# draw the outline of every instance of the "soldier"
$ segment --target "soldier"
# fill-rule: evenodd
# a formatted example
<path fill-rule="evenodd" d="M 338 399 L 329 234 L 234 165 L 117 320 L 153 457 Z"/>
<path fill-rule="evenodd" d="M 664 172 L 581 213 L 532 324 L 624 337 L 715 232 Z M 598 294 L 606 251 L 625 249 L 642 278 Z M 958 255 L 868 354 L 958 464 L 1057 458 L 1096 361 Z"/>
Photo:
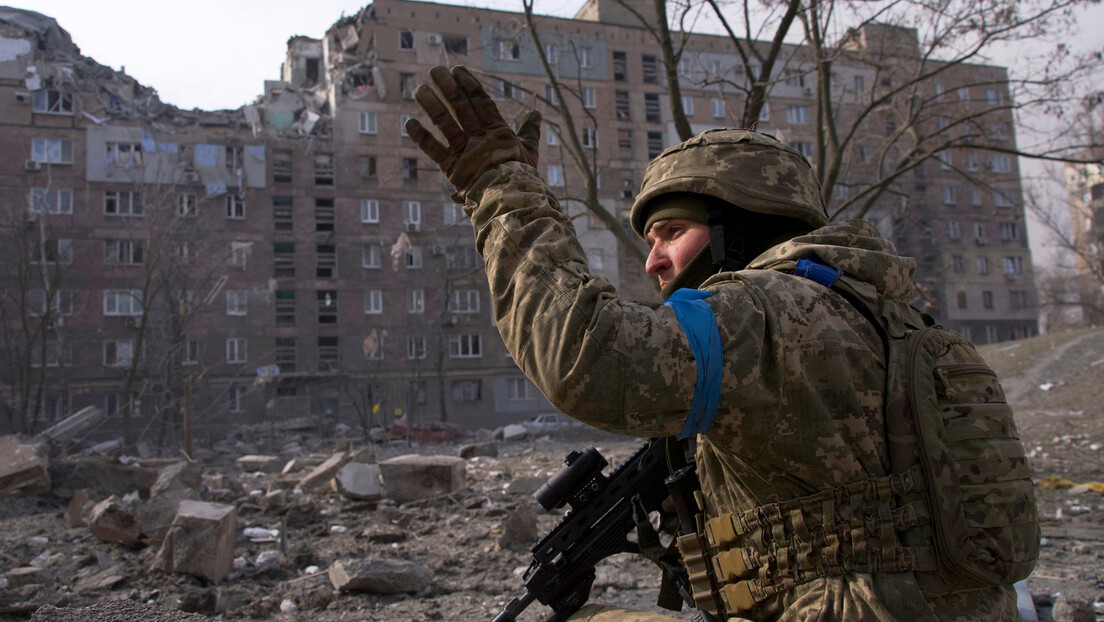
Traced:
<path fill-rule="evenodd" d="M 917 576 L 933 569 L 926 555 L 904 545 L 898 533 L 919 521 L 894 500 L 903 482 L 892 478 L 886 427 L 887 347 L 878 326 L 864 315 L 863 306 L 912 329 L 924 323 L 908 305 L 914 266 L 870 225 L 859 220 L 829 225 L 816 178 L 804 157 L 771 137 L 747 130 L 712 130 L 665 151 L 650 164 L 631 212 L 631 226 L 651 247 L 645 270 L 658 278 L 666 302 L 661 305 L 624 301 L 607 281 L 591 272 L 571 224 L 536 168 L 540 115 L 531 111 L 514 133 L 468 69 L 434 67 L 414 95 L 446 141 L 441 144 L 416 120 L 407 121 L 407 132 L 447 175 L 474 226 L 477 251 L 484 257 L 497 325 L 516 363 L 558 409 L 592 426 L 624 435 L 696 439 L 695 459 L 700 479 L 713 585 L 706 608 L 727 620 L 1018 620 L 1014 590 L 1004 585 L 938 594 L 923 591 Z M 666 617 L 586 605 L 572 620 L 672 620 Z"/>

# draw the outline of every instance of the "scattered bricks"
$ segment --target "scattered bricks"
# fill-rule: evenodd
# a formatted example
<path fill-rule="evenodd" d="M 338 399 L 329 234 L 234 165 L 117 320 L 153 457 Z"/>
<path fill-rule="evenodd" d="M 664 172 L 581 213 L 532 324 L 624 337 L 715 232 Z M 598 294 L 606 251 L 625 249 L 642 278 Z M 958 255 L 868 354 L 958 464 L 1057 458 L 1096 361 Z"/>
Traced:
<path fill-rule="evenodd" d="M 492 442 L 485 442 L 465 445 L 461 445 L 458 449 L 458 457 L 468 459 L 479 456 L 493 457 L 497 457 L 498 453 L 498 445 Z"/>
<path fill-rule="evenodd" d="M 275 473 L 279 468 L 279 464 L 280 458 L 276 456 L 260 455 L 248 455 L 237 458 L 236 462 L 244 472 L 254 472 L 258 471 L 268 473 Z"/>
<path fill-rule="evenodd" d="M 19 567 L 9 571 L 4 575 L 7 579 L 7 586 L 10 588 L 16 588 L 28 585 L 45 583 L 48 578 L 48 573 L 44 568 L 36 567 Z"/>
<path fill-rule="evenodd" d="M 327 485 L 331 479 L 335 476 L 339 469 L 348 462 L 350 456 L 345 452 L 338 452 L 313 469 L 310 473 L 301 479 L 298 486 L 305 492 L 310 492 L 315 491 Z"/>
<path fill-rule="evenodd" d="M 113 495 L 94 506 L 88 519 L 89 528 L 92 534 L 101 541 L 125 544 L 131 544 L 137 542 L 140 536 L 140 525 L 128 506 L 117 497 Z"/>
<path fill-rule="evenodd" d="M 399 503 L 453 493 L 463 488 L 466 484 L 465 460 L 457 457 L 441 456 L 424 456 L 411 454 L 397 457 L 381 462 L 379 466 L 388 497 Z"/>
<path fill-rule="evenodd" d="M 20 438 L 15 436 L 2 436 L 0 440 L 0 494 L 19 491 L 34 494 L 46 492 L 51 488 L 50 467 L 46 444 L 44 440 Z"/>
<path fill-rule="evenodd" d="M 367 500 L 378 499 L 381 495 L 381 488 L 379 478 L 379 466 L 375 464 L 356 462 L 350 462 L 341 467 L 333 481 L 334 490 L 351 499 Z"/>
<path fill-rule="evenodd" d="M 166 536 L 154 565 L 157 569 L 194 575 L 215 582 L 222 580 L 232 570 L 233 562 L 237 512 L 235 506 L 186 500 L 180 503 L 179 510 Z"/>
<path fill-rule="evenodd" d="M 377 594 L 414 593 L 423 590 L 428 584 L 430 574 L 424 567 L 410 562 L 390 560 L 347 560 L 334 562 L 329 569 L 329 577 L 332 584 L 338 591 L 364 591 Z"/>
<path fill-rule="evenodd" d="M 89 499 L 89 495 L 88 491 L 82 489 L 75 492 L 71 498 L 68 507 L 68 522 L 71 527 L 82 527 L 88 525 L 84 515 L 88 509 Z"/>
<path fill-rule="evenodd" d="M 508 549 L 515 545 L 522 545 L 524 549 L 528 549 L 537 539 L 539 534 L 537 529 L 538 515 L 531 505 L 526 504 L 507 515 L 502 527 L 502 534 L 498 541 L 499 549 Z"/>

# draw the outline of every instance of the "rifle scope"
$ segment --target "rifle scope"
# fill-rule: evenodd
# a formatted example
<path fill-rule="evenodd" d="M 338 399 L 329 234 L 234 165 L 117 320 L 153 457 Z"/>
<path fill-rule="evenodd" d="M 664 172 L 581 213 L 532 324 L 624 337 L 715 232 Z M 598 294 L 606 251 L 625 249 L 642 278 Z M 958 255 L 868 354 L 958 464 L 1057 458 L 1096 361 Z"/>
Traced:
<path fill-rule="evenodd" d="M 585 488 L 599 486 L 594 480 L 601 477 L 601 471 L 608 463 L 598 450 L 592 447 L 581 451 L 573 450 L 565 457 L 565 465 L 533 494 L 536 499 L 547 512 L 561 507 L 581 493 L 585 493 Z"/>

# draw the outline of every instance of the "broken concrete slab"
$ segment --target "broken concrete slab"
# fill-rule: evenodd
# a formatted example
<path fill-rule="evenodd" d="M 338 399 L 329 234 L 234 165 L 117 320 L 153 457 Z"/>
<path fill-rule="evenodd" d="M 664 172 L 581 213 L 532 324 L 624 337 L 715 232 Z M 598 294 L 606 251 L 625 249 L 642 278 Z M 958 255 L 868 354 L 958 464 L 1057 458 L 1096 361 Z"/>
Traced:
<path fill-rule="evenodd" d="M 339 469 L 349 461 L 350 457 L 347 452 L 338 452 L 330 457 L 300 480 L 298 486 L 305 492 L 311 492 L 319 489 L 327 485 L 331 479 L 335 476 Z"/>
<path fill-rule="evenodd" d="M 510 494 L 532 495 L 549 480 L 545 477 L 527 476 L 516 478 L 509 483 L 506 488 L 506 492 Z"/>
<path fill-rule="evenodd" d="M 37 609 L 31 618 L 32 622 L 84 622 L 90 620 L 142 620 L 148 622 L 207 622 L 208 618 L 199 614 L 187 613 L 130 600 L 116 600 L 98 603 L 84 608 L 59 608 L 51 605 L 47 605 Z"/>
<path fill-rule="evenodd" d="M 0 494 L 19 492 L 38 495 L 51 489 L 50 464 L 45 440 L 14 436 L 2 436 L 0 440 Z"/>
<path fill-rule="evenodd" d="M 528 429 L 521 425 L 515 424 L 510 424 L 503 427 L 500 431 L 501 435 L 496 434 L 496 438 L 501 438 L 501 440 L 510 441 L 523 440 L 528 434 Z"/>
<path fill-rule="evenodd" d="M 16 588 L 28 585 L 45 583 L 49 576 L 47 569 L 39 567 L 19 567 L 8 571 L 4 575 L 7 581 L 7 586 L 11 588 Z"/>
<path fill-rule="evenodd" d="M 93 457 L 68 460 L 55 460 L 51 465 L 51 474 L 55 491 L 63 489 L 68 490 L 89 489 L 98 497 L 113 495 L 122 496 L 137 490 L 142 498 L 148 498 L 150 489 L 154 486 L 159 476 L 159 471 L 152 468 L 134 465 L 124 465 L 103 457 Z"/>
<path fill-rule="evenodd" d="M 279 463 L 281 459 L 277 456 L 263 455 L 252 454 L 239 457 L 235 462 L 246 472 L 257 472 L 272 473 L 277 471 L 280 467 Z"/>
<path fill-rule="evenodd" d="M 90 573 L 84 576 L 78 576 L 73 588 L 78 592 L 103 591 L 111 589 L 124 582 L 128 579 L 128 575 L 125 565 L 121 564 L 117 564 L 111 567 Z"/>
<path fill-rule="evenodd" d="M 85 517 L 86 513 L 90 511 L 91 507 L 88 507 L 90 500 L 90 496 L 87 490 L 81 490 L 75 491 L 69 502 L 67 512 L 68 522 L 71 527 L 82 527 L 87 525 L 87 521 Z"/>
<path fill-rule="evenodd" d="M 510 549 L 516 547 L 520 550 L 526 550 L 538 539 L 538 514 L 531 505 L 525 504 L 508 514 L 502 526 L 498 544 L 501 549 Z"/>
<path fill-rule="evenodd" d="M 349 462 L 340 468 L 333 480 L 333 486 L 335 491 L 349 498 L 363 500 L 373 500 L 381 497 L 381 488 L 379 476 L 379 465 L 370 463 L 356 462 Z"/>
<path fill-rule="evenodd" d="M 237 511 L 235 506 L 197 501 L 186 500 L 180 502 L 179 510 L 165 538 L 154 565 L 155 569 L 190 574 L 215 582 L 222 580 L 233 569 L 234 543 L 236 534 Z"/>
<path fill-rule="evenodd" d="M 466 463 L 462 458 L 446 456 L 426 456 L 411 454 L 393 458 L 380 463 L 379 467 L 386 489 L 388 498 L 400 503 L 453 493 L 466 487 Z"/>
<path fill-rule="evenodd" d="M 187 500 L 201 500 L 198 492 L 189 488 L 174 488 L 163 491 L 137 506 L 134 513 L 138 521 L 142 533 L 155 540 L 162 540 L 175 519 L 181 502 Z"/>
<path fill-rule="evenodd" d="M 139 540 L 141 532 L 139 524 L 129 505 L 113 495 L 94 506 L 88 519 L 89 529 L 94 536 L 104 542 L 131 544 Z"/>
<path fill-rule="evenodd" d="M 492 442 L 484 442 L 458 446 L 458 457 L 466 459 L 480 456 L 491 457 L 498 457 L 498 447 L 496 443 Z"/>
<path fill-rule="evenodd" d="M 202 482 L 202 471 L 199 465 L 190 462 L 180 461 L 165 466 L 159 471 L 157 481 L 150 487 L 149 494 L 151 498 L 168 490 L 181 489 L 187 489 L 198 491 Z"/>
<path fill-rule="evenodd" d="M 39 433 L 39 437 L 51 442 L 62 442 L 74 438 L 82 431 L 99 423 L 104 417 L 104 412 L 101 408 L 94 406 L 88 406 Z"/>
<path fill-rule="evenodd" d="M 329 577 L 334 588 L 340 591 L 363 591 L 379 594 L 406 593 L 417 593 L 429 584 L 430 573 L 422 566 L 411 562 L 395 560 L 344 560 L 334 562 L 329 568 Z"/>

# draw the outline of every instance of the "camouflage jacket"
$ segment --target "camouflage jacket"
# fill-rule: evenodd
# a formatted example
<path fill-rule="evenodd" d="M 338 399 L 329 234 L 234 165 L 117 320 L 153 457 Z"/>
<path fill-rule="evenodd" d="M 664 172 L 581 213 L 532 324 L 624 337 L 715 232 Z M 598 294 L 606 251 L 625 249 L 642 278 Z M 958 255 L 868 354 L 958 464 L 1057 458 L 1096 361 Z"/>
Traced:
<path fill-rule="evenodd" d="M 883 411 L 886 374 L 883 343 L 875 327 L 846 299 L 811 281 L 786 272 L 798 258 L 814 255 L 823 263 L 842 269 L 858 296 L 893 313 L 916 316 L 907 306 L 915 266 L 865 222 L 853 221 L 827 226 L 767 250 L 742 271 L 715 275 L 702 284 L 718 322 L 724 354 L 721 405 L 711 430 L 698 438 L 696 455 L 708 517 L 743 511 L 889 473 Z M 681 430 L 689 411 L 697 377 L 694 355 L 671 308 L 622 300 L 608 281 L 591 273 L 573 228 L 540 175 L 528 165 L 508 163 L 484 175 L 475 186 L 465 207 L 474 225 L 477 250 L 484 257 L 498 329 L 517 364 L 559 410 L 600 429 L 637 436 L 673 436 Z M 754 619 L 1010 620 L 1016 606 L 1010 590 L 998 589 L 955 599 L 926 600 L 907 573 L 831 577 L 804 584 L 759 604 Z"/>

